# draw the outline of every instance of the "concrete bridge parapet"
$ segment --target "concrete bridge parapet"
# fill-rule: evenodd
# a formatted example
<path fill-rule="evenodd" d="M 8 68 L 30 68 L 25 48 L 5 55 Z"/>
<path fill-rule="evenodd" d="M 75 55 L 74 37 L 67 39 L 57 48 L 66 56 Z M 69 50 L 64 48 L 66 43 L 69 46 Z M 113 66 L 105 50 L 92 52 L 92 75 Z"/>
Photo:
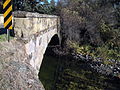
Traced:
<path fill-rule="evenodd" d="M 14 24 L 13 24 L 15 32 L 15 35 L 19 37 L 28 37 L 34 34 L 39 33 L 43 34 L 44 33 L 51 29 L 52 31 L 52 28 L 57 28 L 57 30 L 60 22 L 59 21 L 59 17 L 54 15 L 49 15 L 43 14 L 33 13 L 21 11 L 17 12 L 14 12 L 14 18 L 13 20 Z M 57 31 L 59 31 L 58 29 Z"/>
<path fill-rule="evenodd" d="M 4 19 L 2 14 L 0 14 L 0 28 L 3 28 Z"/>

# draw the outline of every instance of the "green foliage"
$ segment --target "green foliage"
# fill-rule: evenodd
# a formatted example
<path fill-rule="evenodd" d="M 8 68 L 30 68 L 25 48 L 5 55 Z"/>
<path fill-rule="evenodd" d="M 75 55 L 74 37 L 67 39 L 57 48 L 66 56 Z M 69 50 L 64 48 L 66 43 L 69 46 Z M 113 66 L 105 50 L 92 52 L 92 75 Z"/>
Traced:
<path fill-rule="evenodd" d="M 105 44 L 99 47 L 94 47 L 90 45 L 79 45 L 78 43 L 69 41 L 69 47 L 72 48 L 73 52 L 75 53 L 79 53 L 80 55 L 80 53 L 84 55 L 91 55 L 93 57 L 99 57 L 103 59 L 104 60 L 111 59 L 120 60 L 120 47 L 113 47 L 115 46 L 110 44 L 112 43 L 109 44 L 108 42 L 105 46 Z"/>
<path fill-rule="evenodd" d="M 38 5 L 36 8 L 36 12 L 42 13 L 45 14 L 54 14 L 55 10 L 55 7 L 48 4 L 44 4 L 42 5 Z"/>
<path fill-rule="evenodd" d="M 3 11 L 2 9 L 3 7 L 3 0 L 0 0 L 0 13 L 4 12 Z"/>
<path fill-rule="evenodd" d="M 103 45 L 105 46 L 99 47 L 97 48 L 95 53 L 94 54 L 98 57 L 100 57 L 104 59 L 104 60 L 109 59 L 111 59 L 120 60 L 120 52 L 118 52 L 118 51 L 113 49 L 109 49 L 107 45 Z"/>
<path fill-rule="evenodd" d="M 4 35 L 0 35 L 0 42 L 5 41 L 6 41 L 6 34 L 2 34 Z"/>
<path fill-rule="evenodd" d="M 112 33 L 113 35 L 111 28 L 103 21 L 101 24 L 101 31 L 100 29 L 101 36 L 104 41 L 109 41 L 107 40 L 111 39 Z"/>
<path fill-rule="evenodd" d="M 17 10 L 28 11 L 33 11 L 31 12 L 35 11 L 36 6 L 38 2 L 35 0 L 23 0 L 25 1 L 21 0 L 13 0 L 13 10 Z"/>
<path fill-rule="evenodd" d="M 1 35 L 0 36 L 0 42 L 8 41 L 7 40 L 7 35 L 5 34 Z M 11 37 L 10 35 L 10 39 L 13 39 L 12 35 Z"/>
<path fill-rule="evenodd" d="M 73 42 L 69 41 L 68 46 L 73 49 L 73 52 L 80 54 L 80 53 L 84 55 L 89 54 L 87 55 L 92 55 L 93 47 L 89 45 L 80 45 L 76 42 Z"/>
<path fill-rule="evenodd" d="M 55 5 L 53 5 L 53 0 L 52 3 L 50 3 L 46 0 L 44 0 L 44 4 L 41 4 L 41 1 L 31 0 L 23 0 L 25 1 L 19 0 L 13 0 L 13 10 L 15 11 L 16 10 L 27 11 L 34 12 L 38 12 L 44 14 L 54 14 L 55 10 Z"/>

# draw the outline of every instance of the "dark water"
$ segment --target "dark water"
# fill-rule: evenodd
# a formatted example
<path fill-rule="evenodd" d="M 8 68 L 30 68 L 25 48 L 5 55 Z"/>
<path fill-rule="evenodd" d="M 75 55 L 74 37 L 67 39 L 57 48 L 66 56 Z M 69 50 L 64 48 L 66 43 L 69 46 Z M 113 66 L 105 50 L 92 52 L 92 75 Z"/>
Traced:
<path fill-rule="evenodd" d="M 120 80 L 117 78 L 106 76 L 99 74 L 92 70 L 86 63 L 78 61 L 73 60 L 69 58 L 64 57 L 64 59 L 62 58 L 57 58 L 53 56 L 47 55 L 45 55 L 44 58 L 40 71 L 39 75 L 40 79 L 44 86 L 46 90 L 120 90 Z"/>
<path fill-rule="evenodd" d="M 52 90 L 53 87 L 54 89 L 55 81 L 55 76 L 56 70 L 58 63 L 57 58 L 51 57 L 52 56 L 47 56 L 45 55 L 42 63 L 39 75 L 39 77 L 44 86 L 46 90 Z"/>

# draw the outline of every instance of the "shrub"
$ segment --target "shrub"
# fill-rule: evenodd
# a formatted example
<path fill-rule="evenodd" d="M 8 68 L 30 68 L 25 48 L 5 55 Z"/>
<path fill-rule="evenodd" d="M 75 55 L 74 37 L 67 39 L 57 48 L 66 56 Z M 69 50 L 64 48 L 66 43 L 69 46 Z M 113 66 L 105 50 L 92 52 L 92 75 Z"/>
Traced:
<path fill-rule="evenodd" d="M 71 47 L 73 51 L 72 52 L 85 55 L 91 55 L 93 57 L 99 57 L 103 60 L 112 59 L 120 60 L 120 53 L 118 49 L 120 47 L 115 47 L 113 48 L 111 43 L 111 45 L 107 44 L 105 44 L 99 47 L 94 47 L 90 45 L 80 45 L 76 42 L 73 42 L 69 41 L 69 45 L 68 45 L 70 49 Z"/>

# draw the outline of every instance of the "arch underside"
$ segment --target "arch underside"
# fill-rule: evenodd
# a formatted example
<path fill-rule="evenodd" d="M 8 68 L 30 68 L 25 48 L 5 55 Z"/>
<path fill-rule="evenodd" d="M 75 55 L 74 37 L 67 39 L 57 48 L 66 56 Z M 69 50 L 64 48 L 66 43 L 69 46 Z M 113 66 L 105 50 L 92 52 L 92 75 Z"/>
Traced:
<path fill-rule="evenodd" d="M 54 30 L 49 30 L 49 32 L 47 32 L 44 34 L 37 36 L 36 39 L 32 39 L 29 43 L 26 44 L 26 49 L 27 51 L 25 52 L 28 52 L 28 55 L 31 55 L 30 63 L 35 70 L 36 70 L 37 74 L 38 74 L 40 68 L 43 58 L 43 57 L 48 46 L 48 44 L 51 45 L 49 44 L 55 45 L 56 44 L 60 44 L 60 37 L 59 33 L 58 33 L 56 28 L 52 29 Z"/>

